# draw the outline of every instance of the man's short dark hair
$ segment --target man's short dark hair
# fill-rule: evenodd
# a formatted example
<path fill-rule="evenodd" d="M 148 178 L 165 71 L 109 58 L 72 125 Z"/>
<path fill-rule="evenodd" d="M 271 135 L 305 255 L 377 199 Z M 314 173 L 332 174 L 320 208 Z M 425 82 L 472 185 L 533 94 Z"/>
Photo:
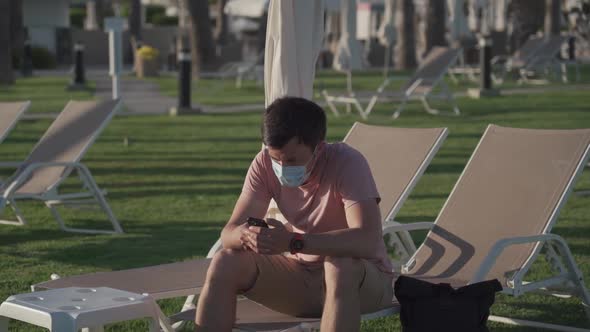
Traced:
<path fill-rule="evenodd" d="M 297 137 L 299 141 L 313 149 L 319 143 L 325 139 L 326 135 L 326 116 L 324 110 L 317 104 L 307 99 L 296 97 L 283 97 L 276 100 L 266 108 L 262 128 L 262 136 L 264 144 L 271 147 L 280 149 L 290 141 L 293 137 Z"/>

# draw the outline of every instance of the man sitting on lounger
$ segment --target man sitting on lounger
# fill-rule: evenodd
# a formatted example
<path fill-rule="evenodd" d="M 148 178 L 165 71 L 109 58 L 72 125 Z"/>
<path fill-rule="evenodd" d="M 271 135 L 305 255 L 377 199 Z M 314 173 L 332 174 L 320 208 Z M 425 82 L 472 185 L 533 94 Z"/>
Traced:
<path fill-rule="evenodd" d="M 235 319 L 236 295 L 241 294 L 276 311 L 295 316 L 310 317 L 321 317 L 321 331 L 358 331 L 360 327 L 360 315 L 378 310 L 391 305 L 393 295 L 391 266 L 382 237 L 380 212 L 378 206 L 380 198 L 367 161 L 359 152 L 343 143 L 326 144 L 326 117 L 323 109 L 316 104 L 303 98 L 285 97 L 274 101 L 265 111 L 262 130 L 264 148 L 259 152 L 250 165 L 242 190 L 231 217 L 221 234 L 223 249 L 214 256 L 198 304 L 196 317 L 197 331 L 231 331 Z M 286 225 L 269 217 L 266 221 L 270 227 L 250 226 L 247 221 L 249 217 L 264 218 L 272 198 L 288 222 Z"/>

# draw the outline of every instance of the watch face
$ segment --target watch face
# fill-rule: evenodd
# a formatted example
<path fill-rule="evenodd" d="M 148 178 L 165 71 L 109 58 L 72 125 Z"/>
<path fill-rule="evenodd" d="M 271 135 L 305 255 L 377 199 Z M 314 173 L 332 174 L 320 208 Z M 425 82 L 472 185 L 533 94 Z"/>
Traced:
<path fill-rule="evenodd" d="M 301 240 L 295 240 L 293 244 L 293 248 L 296 250 L 300 250 L 303 249 L 303 241 Z"/>

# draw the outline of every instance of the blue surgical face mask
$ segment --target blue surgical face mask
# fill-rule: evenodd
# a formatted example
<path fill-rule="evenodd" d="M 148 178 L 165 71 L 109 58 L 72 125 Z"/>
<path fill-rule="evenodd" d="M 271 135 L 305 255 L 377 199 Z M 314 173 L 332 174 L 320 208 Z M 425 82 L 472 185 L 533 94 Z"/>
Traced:
<path fill-rule="evenodd" d="M 291 187 L 296 187 L 300 186 L 309 178 L 310 172 L 307 171 L 307 165 L 314 159 L 315 155 L 315 149 L 314 153 L 311 159 L 305 165 L 299 166 L 283 166 L 273 159 L 271 157 L 272 166 L 273 170 L 279 181 L 282 186 Z"/>

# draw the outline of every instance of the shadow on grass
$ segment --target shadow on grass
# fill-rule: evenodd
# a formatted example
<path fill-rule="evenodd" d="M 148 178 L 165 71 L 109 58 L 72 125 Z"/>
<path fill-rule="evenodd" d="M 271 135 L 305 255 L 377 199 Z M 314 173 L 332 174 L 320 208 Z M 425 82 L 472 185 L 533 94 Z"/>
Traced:
<path fill-rule="evenodd" d="M 159 224 L 141 225 L 142 220 L 126 220 L 126 234 L 122 235 L 102 236 L 84 236 L 78 235 L 78 240 L 67 246 L 46 248 L 42 255 L 37 258 L 41 261 L 49 261 L 58 262 L 70 265 L 90 266 L 102 270 L 115 270 L 146 266 L 180 261 L 200 256 L 205 256 L 209 249 L 219 237 L 224 221 L 170 221 L 164 220 Z M 24 238 L 20 240 L 28 240 Z"/>
<path fill-rule="evenodd" d="M 170 176 L 229 176 L 244 177 L 247 171 L 247 167 L 230 168 L 200 167 L 193 167 L 189 166 L 183 167 L 166 166 L 156 167 L 130 167 L 122 168 L 102 167 L 91 170 L 94 175 L 115 175 L 120 176 L 124 175 L 137 176 L 156 177 L 169 175 Z"/>
<path fill-rule="evenodd" d="M 578 297 L 566 300 L 548 296 L 538 295 L 533 296 L 537 299 L 532 299 L 532 295 L 516 298 L 499 297 L 498 304 L 502 307 L 497 310 L 492 309 L 492 314 L 506 316 L 512 318 L 519 318 L 534 321 L 585 328 L 589 328 L 590 324 L 586 315 L 582 304 Z M 519 311 L 526 310 L 526 316 L 519 315 Z M 559 309 L 560 315 L 554 315 L 554 314 Z"/>
<path fill-rule="evenodd" d="M 242 188 L 242 184 L 224 188 L 206 188 L 208 189 L 196 188 L 190 189 L 176 188 L 172 189 L 168 187 L 164 188 L 145 189 L 141 189 L 137 191 L 115 192 L 108 195 L 114 199 L 139 198 L 153 197 L 174 196 L 186 196 L 188 197 L 198 195 L 211 197 L 212 196 L 234 195 L 237 197 L 240 193 Z"/>

